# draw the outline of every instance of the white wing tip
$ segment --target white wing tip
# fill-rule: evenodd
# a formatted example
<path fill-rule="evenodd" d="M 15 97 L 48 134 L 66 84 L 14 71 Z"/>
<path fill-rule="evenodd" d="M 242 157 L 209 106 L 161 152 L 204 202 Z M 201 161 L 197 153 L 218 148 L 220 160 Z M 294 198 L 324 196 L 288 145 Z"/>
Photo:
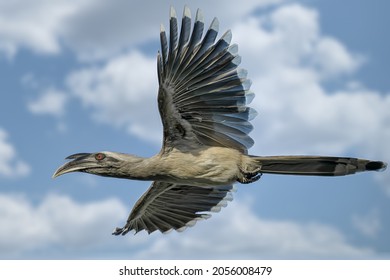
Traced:
<path fill-rule="evenodd" d="M 217 33 L 219 29 L 219 23 L 218 18 L 215 17 L 212 22 L 210 26 L 210 29 L 212 29 L 216 31 Z"/>
<path fill-rule="evenodd" d="M 174 7 L 172 5 L 170 8 L 170 18 L 177 18 L 176 13 L 176 11 Z"/>
<path fill-rule="evenodd" d="M 184 7 L 183 15 L 183 19 L 185 17 L 191 18 L 191 12 L 187 5 Z"/>
<path fill-rule="evenodd" d="M 196 15 L 195 21 L 204 22 L 204 20 L 203 13 L 201 9 L 198 9 Z"/>

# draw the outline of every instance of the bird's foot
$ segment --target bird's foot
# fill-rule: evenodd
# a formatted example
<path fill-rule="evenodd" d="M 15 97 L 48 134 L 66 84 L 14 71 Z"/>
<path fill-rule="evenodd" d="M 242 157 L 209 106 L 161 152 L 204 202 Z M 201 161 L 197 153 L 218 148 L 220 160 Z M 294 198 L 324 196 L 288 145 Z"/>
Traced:
<path fill-rule="evenodd" d="M 243 184 L 247 184 L 252 183 L 260 179 L 262 175 L 262 173 L 260 173 L 260 168 L 254 170 L 249 172 L 247 171 L 240 170 L 241 172 L 240 176 L 238 177 L 237 181 Z"/>

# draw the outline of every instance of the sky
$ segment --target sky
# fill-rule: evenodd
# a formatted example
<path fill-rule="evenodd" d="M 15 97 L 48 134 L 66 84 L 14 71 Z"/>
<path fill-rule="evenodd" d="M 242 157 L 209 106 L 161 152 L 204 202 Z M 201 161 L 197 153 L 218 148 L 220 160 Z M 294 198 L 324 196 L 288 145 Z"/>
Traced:
<path fill-rule="evenodd" d="M 260 113 L 252 122 L 255 128 L 251 134 L 256 143 L 249 153 L 256 155 L 314 154 L 360 157 L 390 162 L 390 81 L 387 76 L 390 70 L 388 25 L 388 1 L 265 0 L 233 1 L 144 1 L 62 0 L 12 1 L 0 0 L 0 259 L 390 259 L 390 171 L 359 174 L 335 178 L 265 175 L 258 182 L 248 185 L 238 185 L 233 201 L 220 212 L 182 232 L 111 236 L 112 229 L 124 224 L 134 203 L 151 183 L 99 177 L 87 174 L 68 174 L 54 180 L 50 177 L 68 155 L 79 152 L 116 151 L 150 157 L 159 151 L 162 139 L 162 129 L 156 103 L 157 93 L 156 56 L 159 46 L 159 31 L 161 22 L 167 27 L 170 4 L 181 14 L 185 3 L 190 7 L 194 18 L 197 7 L 202 9 L 207 27 L 215 16 L 220 20 L 220 35 L 230 28 L 242 59 L 241 67 L 247 69 L 256 97 L 250 105 Z"/>

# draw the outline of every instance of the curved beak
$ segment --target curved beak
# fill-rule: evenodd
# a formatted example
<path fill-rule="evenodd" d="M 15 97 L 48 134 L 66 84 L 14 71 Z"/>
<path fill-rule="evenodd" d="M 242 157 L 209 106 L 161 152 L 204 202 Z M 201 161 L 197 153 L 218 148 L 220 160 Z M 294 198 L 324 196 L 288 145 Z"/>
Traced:
<path fill-rule="evenodd" d="M 79 154 L 74 154 L 67 157 L 66 159 L 71 159 L 72 161 L 66 163 L 61 166 L 56 170 L 52 176 L 52 178 L 55 178 L 61 175 L 72 172 L 81 171 L 85 170 L 89 168 L 96 168 L 96 160 L 94 160 L 93 156 L 92 158 L 90 153 L 77 153 Z"/>

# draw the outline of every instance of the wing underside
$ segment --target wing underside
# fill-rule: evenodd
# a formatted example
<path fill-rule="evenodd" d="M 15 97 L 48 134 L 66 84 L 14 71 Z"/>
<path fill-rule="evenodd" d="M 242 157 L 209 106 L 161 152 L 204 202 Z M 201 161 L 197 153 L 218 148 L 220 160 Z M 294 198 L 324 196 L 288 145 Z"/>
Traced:
<path fill-rule="evenodd" d="M 153 182 L 151 186 L 148 190 L 136 203 L 128 218 L 126 225 L 122 228 L 116 228 L 113 234 L 118 235 L 123 235 L 131 231 L 137 232 L 145 230 L 149 233 L 159 230 L 162 234 L 173 230 L 181 231 L 188 227 L 192 226 L 199 220 L 211 217 L 207 212 L 218 212 L 222 207 L 226 206 L 227 202 L 232 200 L 232 196 L 233 186 L 205 187 L 201 187 L 160 182 Z"/>
<path fill-rule="evenodd" d="M 235 148 L 245 153 L 255 143 L 248 135 L 253 128 L 249 121 L 257 114 L 254 109 L 247 107 L 254 95 L 250 90 L 251 83 L 247 76 L 246 70 L 237 68 L 241 61 L 236 44 L 230 45 L 232 36 L 230 31 L 225 32 L 220 39 L 216 41 L 218 30 L 218 19 L 214 19 L 203 38 L 204 21 L 201 11 L 197 11 L 196 18 L 191 32 L 191 15 L 187 6 L 184 10 L 180 33 L 179 33 L 175 9 L 171 8 L 170 19 L 170 34 L 168 42 L 165 30 L 162 26 L 160 34 L 161 50 L 158 57 L 159 97 L 159 108 L 164 128 L 164 146 L 173 146 L 187 142 L 189 146 L 195 144 Z"/>

